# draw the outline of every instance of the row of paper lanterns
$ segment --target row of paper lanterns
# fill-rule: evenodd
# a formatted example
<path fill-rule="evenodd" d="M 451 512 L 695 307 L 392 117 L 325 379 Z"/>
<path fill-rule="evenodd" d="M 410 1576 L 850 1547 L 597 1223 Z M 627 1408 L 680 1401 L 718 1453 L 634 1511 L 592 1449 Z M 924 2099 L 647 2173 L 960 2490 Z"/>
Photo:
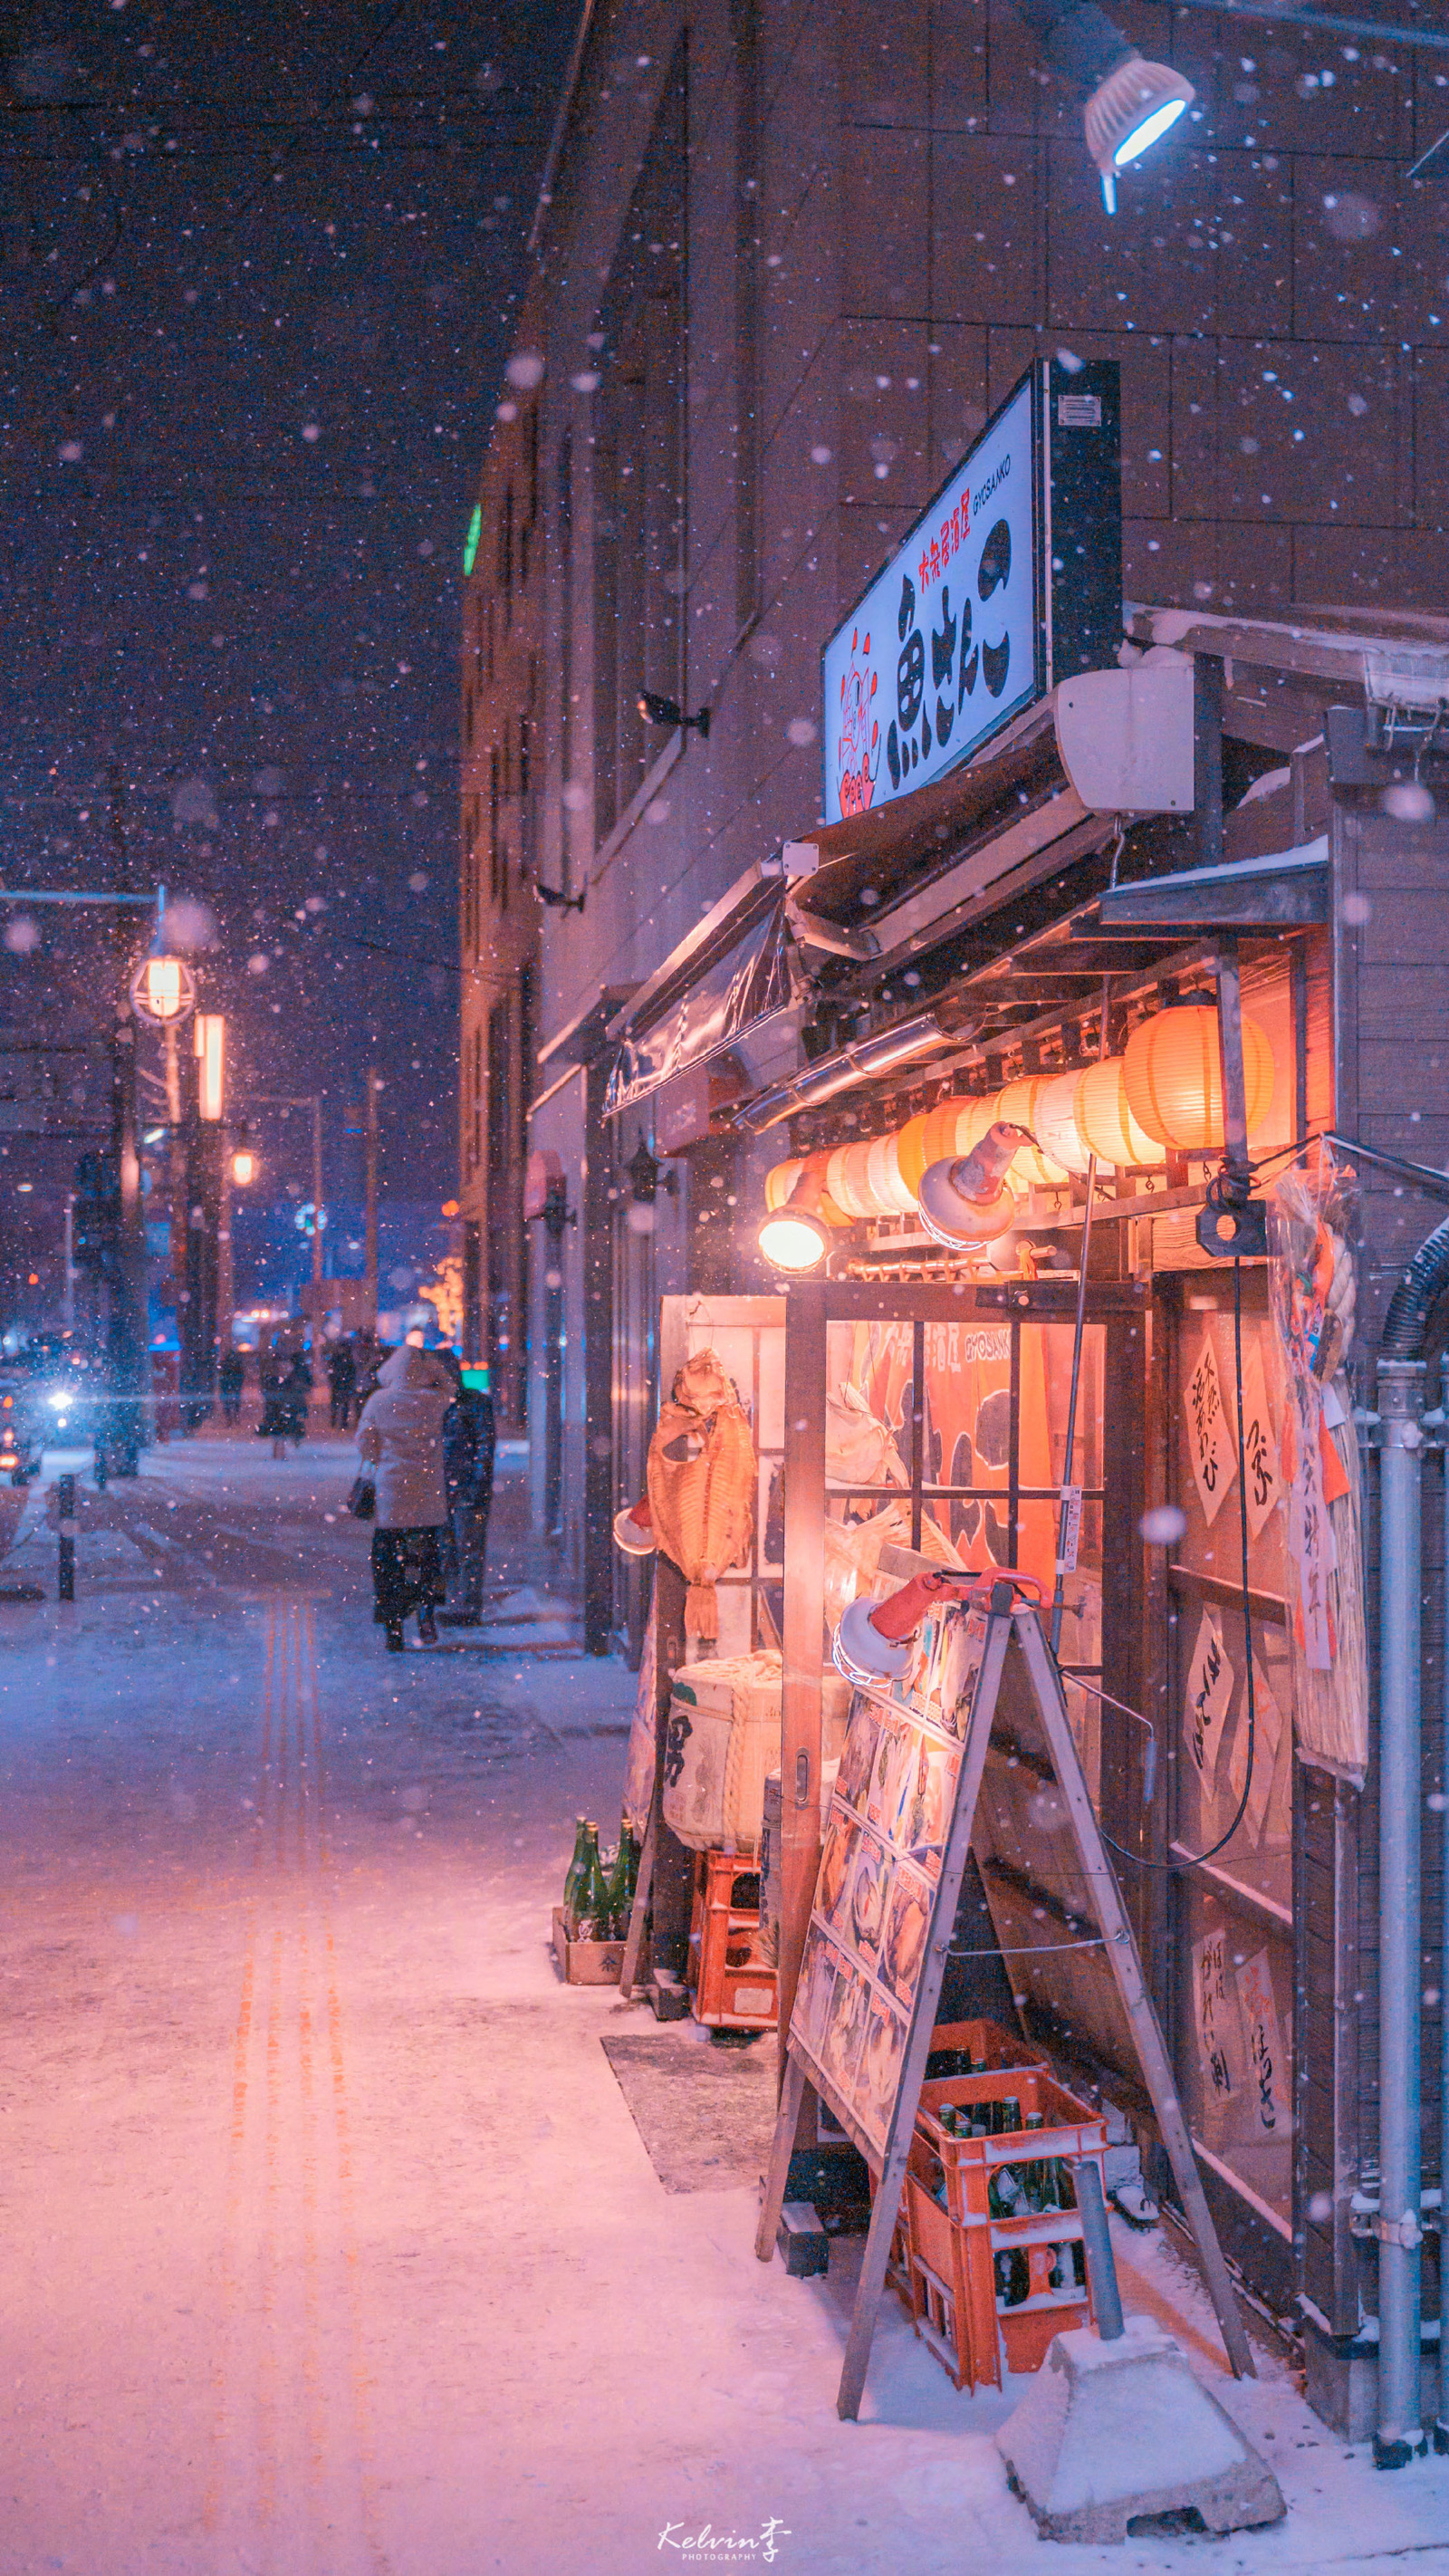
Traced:
<path fill-rule="evenodd" d="M 1028 1132 L 1005 1177 L 1009 1188 L 1060 1187 L 1085 1174 L 1094 1153 L 1099 1170 L 1161 1169 L 1170 1151 L 1201 1154 L 1222 1149 L 1222 1094 L 1217 1012 L 1198 1004 L 1183 1004 L 1153 1015 L 1134 1029 L 1123 1054 L 1055 1075 L 1024 1074 L 988 1096 L 943 1101 L 890 1134 L 782 1163 L 766 1175 L 766 1206 L 782 1209 L 803 1170 L 819 1174 L 827 1221 L 845 1224 L 916 1210 L 923 1174 L 939 1161 L 965 1156 L 998 1120 Z M 1249 1136 L 1265 1124 L 1273 1105 L 1275 1066 L 1271 1044 L 1259 1023 L 1245 1014 L 1241 1033 Z"/>

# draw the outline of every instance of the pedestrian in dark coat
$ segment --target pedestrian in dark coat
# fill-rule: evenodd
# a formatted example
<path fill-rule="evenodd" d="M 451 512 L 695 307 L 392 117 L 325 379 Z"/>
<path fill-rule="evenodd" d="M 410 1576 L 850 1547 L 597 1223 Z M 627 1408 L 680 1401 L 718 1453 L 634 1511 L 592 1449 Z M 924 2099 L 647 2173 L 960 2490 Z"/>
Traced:
<path fill-rule="evenodd" d="M 450 1588 L 457 1586 L 458 1600 L 449 1617 L 457 1624 L 477 1625 L 480 1619 L 488 1524 L 492 1496 L 496 1437 L 492 1395 L 466 1384 L 452 1352 L 438 1354 L 452 1364 L 457 1389 L 444 1425 L 445 1469 L 450 1528 L 446 1545 Z"/>
<path fill-rule="evenodd" d="M 375 1469 L 375 1519 L 372 1554 L 376 1622 L 384 1626 L 389 1651 L 402 1651 L 404 1620 L 415 1611 L 421 1640 L 436 1642 L 435 1607 L 444 1597 L 441 1540 L 448 1519 L 442 1429 L 453 1391 L 452 1376 L 433 1353 L 405 1344 L 383 1362 L 376 1391 L 364 1406 L 358 1427 L 358 1447 L 363 1463 Z"/>
<path fill-rule="evenodd" d="M 357 1385 L 357 1367 L 350 1342 L 339 1340 L 329 1345 L 328 1364 L 331 1428 L 347 1430 L 351 1420 L 351 1411 Z"/>
<path fill-rule="evenodd" d="M 243 1352 L 234 1345 L 229 1345 L 222 1355 L 218 1375 L 219 1391 L 225 1422 L 234 1426 L 239 1419 L 241 1400 L 245 1379 L 245 1364 Z"/>

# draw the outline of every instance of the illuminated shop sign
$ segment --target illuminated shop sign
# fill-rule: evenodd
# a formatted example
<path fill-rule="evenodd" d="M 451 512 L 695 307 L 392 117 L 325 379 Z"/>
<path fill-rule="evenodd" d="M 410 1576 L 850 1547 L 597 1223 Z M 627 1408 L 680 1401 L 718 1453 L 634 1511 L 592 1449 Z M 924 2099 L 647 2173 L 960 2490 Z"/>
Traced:
<path fill-rule="evenodd" d="M 1060 678 L 1113 661 L 1121 638 L 1121 542 L 1117 367 L 1114 361 L 1067 365 L 1052 359 L 1027 372 L 826 645 L 823 655 L 824 820 L 830 823 L 910 793 L 956 767 Z"/>

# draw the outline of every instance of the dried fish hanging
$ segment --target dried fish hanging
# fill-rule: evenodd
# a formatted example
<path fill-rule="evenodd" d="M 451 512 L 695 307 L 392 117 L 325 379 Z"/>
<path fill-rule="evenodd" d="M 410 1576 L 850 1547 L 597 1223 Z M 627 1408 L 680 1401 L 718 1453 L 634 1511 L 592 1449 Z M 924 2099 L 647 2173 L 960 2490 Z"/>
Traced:
<path fill-rule="evenodd" d="M 677 1373 L 669 1399 L 663 1403 L 648 1452 L 647 1491 L 653 1525 L 660 1546 L 684 1574 L 688 1587 L 684 1615 L 685 1639 L 714 1642 L 720 1633 L 715 1583 L 721 1574 L 748 1562 L 754 1526 L 757 1461 L 751 1429 L 734 1384 L 711 1349 L 693 1355 Z"/>
<path fill-rule="evenodd" d="M 1290 1168 L 1269 1192 L 1270 1293 L 1283 1386 L 1281 1468 L 1288 1495 L 1289 1646 L 1297 1746 L 1303 1758 L 1361 1784 L 1368 1759 L 1368 1705 L 1360 1469 L 1345 1362 L 1353 1331 L 1356 1285 L 1351 1243 L 1353 1175 L 1322 1147 L 1315 1169 Z"/>

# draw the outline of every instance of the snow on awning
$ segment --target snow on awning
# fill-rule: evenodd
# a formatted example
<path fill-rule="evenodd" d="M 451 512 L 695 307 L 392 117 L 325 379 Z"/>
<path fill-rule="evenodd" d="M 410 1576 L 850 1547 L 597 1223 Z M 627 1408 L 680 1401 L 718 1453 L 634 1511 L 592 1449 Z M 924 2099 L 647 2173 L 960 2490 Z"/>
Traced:
<path fill-rule="evenodd" d="M 747 871 L 665 960 L 608 1028 L 619 1052 L 609 1082 L 603 1114 L 617 1116 L 687 1069 L 701 1065 L 792 1008 L 798 996 L 800 977 L 792 963 L 783 878 L 754 867 Z"/>

